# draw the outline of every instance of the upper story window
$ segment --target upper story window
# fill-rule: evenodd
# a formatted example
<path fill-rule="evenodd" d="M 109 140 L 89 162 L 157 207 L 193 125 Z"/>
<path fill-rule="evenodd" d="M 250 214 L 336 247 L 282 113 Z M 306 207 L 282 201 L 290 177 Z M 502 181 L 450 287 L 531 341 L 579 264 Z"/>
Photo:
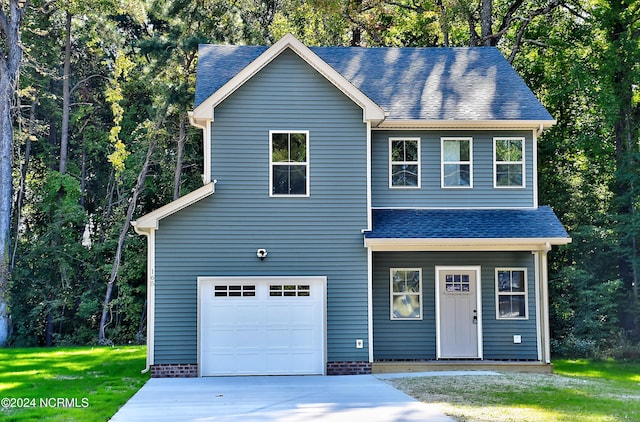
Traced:
<path fill-rule="evenodd" d="M 441 187 L 446 188 L 469 188 L 473 187 L 473 165 L 472 161 L 473 153 L 472 138 L 441 138 Z"/>
<path fill-rule="evenodd" d="M 525 142 L 523 138 L 494 138 L 494 187 L 498 188 L 509 187 L 518 188 L 525 187 L 525 148 L 524 146 Z"/>
<path fill-rule="evenodd" d="M 389 161 L 390 159 L 389 169 L 390 173 L 389 178 L 389 184 L 390 188 L 420 188 L 420 138 L 389 138 Z"/>
<path fill-rule="evenodd" d="M 286 132 L 282 131 L 270 131 L 270 180 L 271 196 L 309 196 L 309 177 L 308 179 L 309 167 L 308 155 L 309 147 L 309 131 Z"/>
<path fill-rule="evenodd" d="M 526 268 L 496 268 L 496 307 L 497 319 L 528 319 L 527 306 L 527 272 Z"/>

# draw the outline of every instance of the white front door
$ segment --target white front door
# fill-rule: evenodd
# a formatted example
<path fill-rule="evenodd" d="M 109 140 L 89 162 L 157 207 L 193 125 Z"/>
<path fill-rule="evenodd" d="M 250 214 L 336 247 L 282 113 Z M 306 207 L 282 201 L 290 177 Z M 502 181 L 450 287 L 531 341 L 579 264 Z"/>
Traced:
<path fill-rule="evenodd" d="M 199 360 L 201 376 L 230 375 L 268 375 L 323 374 L 325 365 L 325 277 L 289 277 L 285 278 L 263 277 L 237 278 L 199 277 L 198 282 L 199 306 Z"/>
<path fill-rule="evenodd" d="M 482 358 L 482 346 L 480 278 L 480 267 L 460 266 L 462 267 L 436 267 L 436 296 L 437 318 L 437 358 L 446 359 Z"/>

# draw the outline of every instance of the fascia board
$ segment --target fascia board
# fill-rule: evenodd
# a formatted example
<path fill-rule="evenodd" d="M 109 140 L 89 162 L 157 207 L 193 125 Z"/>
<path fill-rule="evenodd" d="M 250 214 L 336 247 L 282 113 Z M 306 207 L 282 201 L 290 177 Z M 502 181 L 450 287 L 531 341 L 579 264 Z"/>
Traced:
<path fill-rule="evenodd" d="M 189 206 L 213 194 L 215 190 L 215 180 L 182 197 L 160 208 L 140 217 L 135 221 L 131 223 L 138 233 L 144 232 L 150 230 L 157 230 L 159 227 L 159 221 L 164 218 Z"/>
<path fill-rule="evenodd" d="M 345 78 L 291 34 L 287 34 L 269 48 L 197 107 L 193 110 L 193 119 L 198 120 L 213 119 L 213 109 L 247 81 L 261 70 L 285 50 L 289 48 L 315 69 L 359 106 L 363 109 L 364 121 L 370 121 L 375 126 L 385 119 L 385 111 L 353 85 Z"/>
<path fill-rule="evenodd" d="M 562 238 L 486 238 L 482 239 L 470 238 L 446 239 L 377 239 L 365 238 L 364 242 L 364 246 L 374 251 L 522 251 L 543 250 L 549 245 L 565 245 L 571 242 L 572 238 Z"/>
<path fill-rule="evenodd" d="M 548 129 L 558 122 L 555 120 L 544 120 L 540 121 L 536 120 L 391 120 L 387 119 L 375 128 L 379 130 L 390 129 L 473 129 L 477 130 L 496 129 L 522 129 L 531 130 Z"/>

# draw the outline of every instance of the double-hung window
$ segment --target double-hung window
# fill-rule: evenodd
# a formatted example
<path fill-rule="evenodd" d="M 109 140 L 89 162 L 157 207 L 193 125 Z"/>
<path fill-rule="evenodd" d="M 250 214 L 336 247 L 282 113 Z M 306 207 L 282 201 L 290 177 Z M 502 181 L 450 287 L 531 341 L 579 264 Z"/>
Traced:
<path fill-rule="evenodd" d="M 309 131 L 293 131 L 289 132 L 281 131 L 270 131 L 270 196 L 309 196 L 309 162 L 308 158 L 309 154 Z"/>
<path fill-rule="evenodd" d="M 497 319 L 528 319 L 527 306 L 527 272 L 526 268 L 496 268 L 496 307 Z"/>
<path fill-rule="evenodd" d="M 422 320 L 421 291 L 422 282 L 421 277 L 422 270 L 418 268 L 392 268 L 390 271 L 390 291 L 391 313 L 390 318 L 393 320 Z"/>
<path fill-rule="evenodd" d="M 494 187 L 499 188 L 518 188 L 525 187 L 525 143 L 524 138 L 494 138 Z"/>
<path fill-rule="evenodd" d="M 441 138 L 441 188 L 473 188 L 473 143 L 472 138 Z"/>
<path fill-rule="evenodd" d="M 420 188 L 420 138 L 389 138 L 389 172 L 389 184 L 390 188 Z"/>

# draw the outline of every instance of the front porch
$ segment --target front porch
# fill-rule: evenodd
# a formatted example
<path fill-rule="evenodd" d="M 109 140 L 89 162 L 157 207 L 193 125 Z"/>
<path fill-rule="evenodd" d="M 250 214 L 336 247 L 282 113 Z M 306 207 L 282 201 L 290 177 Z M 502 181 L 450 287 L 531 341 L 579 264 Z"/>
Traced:
<path fill-rule="evenodd" d="M 553 373 L 553 365 L 537 361 L 511 361 L 489 360 L 417 360 L 413 361 L 380 361 L 372 363 L 372 374 L 397 373 L 411 373 L 443 371 L 485 371 L 508 372 L 519 372 L 549 374 Z"/>

